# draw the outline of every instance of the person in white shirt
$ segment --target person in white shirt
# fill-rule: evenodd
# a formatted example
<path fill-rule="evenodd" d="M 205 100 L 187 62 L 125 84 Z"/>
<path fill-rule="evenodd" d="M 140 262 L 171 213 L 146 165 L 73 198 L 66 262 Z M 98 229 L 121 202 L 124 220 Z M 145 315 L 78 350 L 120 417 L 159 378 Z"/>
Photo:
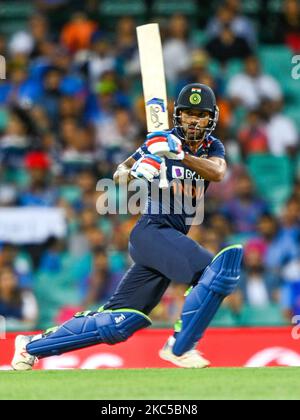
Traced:
<path fill-rule="evenodd" d="M 186 18 L 180 15 L 174 15 L 171 19 L 169 25 L 167 38 L 163 44 L 163 53 L 165 68 L 166 77 L 169 82 L 175 83 L 180 75 L 189 68 L 191 61 L 191 47 L 188 41 L 188 24 Z"/>
<path fill-rule="evenodd" d="M 293 120 L 281 112 L 282 101 L 275 101 L 268 99 L 264 99 L 261 106 L 262 113 L 265 120 L 264 129 L 267 136 L 269 150 L 272 155 L 277 156 L 282 156 L 286 154 L 291 154 L 296 151 L 297 147 L 299 144 L 299 134 L 296 126 Z"/>
<path fill-rule="evenodd" d="M 250 56 L 245 61 L 245 68 L 243 73 L 240 73 L 234 76 L 229 80 L 227 88 L 227 93 L 234 105 L 242 105 L 249 109 L 257 108 L 260 104 L 262 99 L 266 98 L 274 100 L 282 100 L 282 91 L 278 82 L 271 76 L 263 73 L 258 58 L 254 56 Z"/>

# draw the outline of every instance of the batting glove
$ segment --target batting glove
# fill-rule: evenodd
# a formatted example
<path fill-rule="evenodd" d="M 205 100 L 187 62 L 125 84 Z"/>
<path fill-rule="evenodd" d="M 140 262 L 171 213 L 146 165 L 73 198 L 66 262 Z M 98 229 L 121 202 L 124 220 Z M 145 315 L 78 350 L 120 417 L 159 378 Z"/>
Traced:
<path fill-rule="evenodd" d="M 184 157 L 184 153 L 182 149 L 182 144 L 180 140 L 174 135 L 169 133 L 163 132 L 157 132 L 148 135 L 145 144 L 148 150 L 151 154 L 160 156 L 175 160 L 182 160 Z"/>
<path fill-rule="evenodd" d="M 138 178 L 143 178 L 150 182 L 152 182 L 154 178 L 155 177 L 159 175 L 161 166 L 162 160 L 159 156 L 157 156 L 150 154 L 146 154 L 137 161 L 136 162 L 133 166 L 130 173 L 133 177 Z"/>

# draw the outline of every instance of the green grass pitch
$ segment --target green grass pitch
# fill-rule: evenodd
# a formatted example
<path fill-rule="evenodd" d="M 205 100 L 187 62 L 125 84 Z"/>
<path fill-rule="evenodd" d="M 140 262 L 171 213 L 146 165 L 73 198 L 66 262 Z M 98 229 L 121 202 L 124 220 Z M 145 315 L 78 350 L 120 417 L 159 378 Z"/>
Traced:
<path fill-rule="evenodd" d="M 21 399 L 25 400 L 42 399 L 60 399 L 129 400 L 152 400 L 223 399 L 300 399 L 300 368 L 216 368 L 203 370 L 193 369 L 141 369 L 119 370 L 79 370 L 19 372 L 7 371 L 0 372 L 0 400 L 9 399 Z"/>

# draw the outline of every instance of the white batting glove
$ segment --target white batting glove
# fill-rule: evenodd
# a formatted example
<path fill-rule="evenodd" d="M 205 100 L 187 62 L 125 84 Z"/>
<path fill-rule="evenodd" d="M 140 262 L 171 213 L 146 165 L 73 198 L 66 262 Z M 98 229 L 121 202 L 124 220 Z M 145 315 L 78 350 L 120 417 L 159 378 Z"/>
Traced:
<path fill-rule="evenodd" d="M 150 154 L 146 154 L 137 161 L 136 162 L 133 166 L 130 172 L 131 175 L 136 178 L 143 178 L 150 182 L 152 182 L 154 178 L 160 174 L 160 169 L 162 161 L 162 159 L 158 156 L 157 156 Z"/>
<path fill-rule="evenodd" d="M 182 160 L 184 157 L 184 152 L 182 149 L 182 144 L 180 140 L 174 135 L 170 133 L 164 132 L 157 132 L 148 135 L 145 144 L 149 152 L 154 155 L 165 157 L 169 159 L 178 160 Z"/>

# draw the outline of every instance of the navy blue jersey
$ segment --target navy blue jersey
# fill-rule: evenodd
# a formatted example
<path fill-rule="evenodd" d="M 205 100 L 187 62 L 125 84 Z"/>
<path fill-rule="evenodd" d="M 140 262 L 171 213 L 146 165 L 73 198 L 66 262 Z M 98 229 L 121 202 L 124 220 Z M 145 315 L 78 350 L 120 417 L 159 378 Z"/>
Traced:
<path fill-rule="evenodd" d="M 167 173 L 167 178 L 170 184 L 170 192 L 171 200 L 167 202 L 168 208 L 166 212 L 166 203 L 163 198 L 162 191 L 156 199 L 151 193 L 150 184 L 148 187 L 148 197 L 147 206 L 144 212 L 144 217 L 148 217 L 173 227 L 178 230 L 186 234 L 191 226 L 186 223 L 187 216 L 189 219 L 194 216 L 190 210 L 187 212 L 183 205 L 181 205 L 181 214 L 177 214 L 176 205 L 180 199 L 181 204 L 185 195 L 191 194 L 193 208 L 197 198 L 204 194 L 209 185 L 209 181 L 203 180 L 200 175 L 190 169 L 179 160 L 166 159 Z M 221 141 L 212 136 L 208 136 L 203 142 L 197 152 L 193 153 L 185 143 L 183 143 L 183 150 L 194 156 L 205 158 L 217 157 L 225 159 L 225 150 Z M 149 153 L 144 143 L 132 156 L 136 160 L 140 159 L 143 155 Z M 183 184 L 185 180 L 190 180 L 190 185 Z M 169 133 L 176 135 L 176 128 Z"/>

